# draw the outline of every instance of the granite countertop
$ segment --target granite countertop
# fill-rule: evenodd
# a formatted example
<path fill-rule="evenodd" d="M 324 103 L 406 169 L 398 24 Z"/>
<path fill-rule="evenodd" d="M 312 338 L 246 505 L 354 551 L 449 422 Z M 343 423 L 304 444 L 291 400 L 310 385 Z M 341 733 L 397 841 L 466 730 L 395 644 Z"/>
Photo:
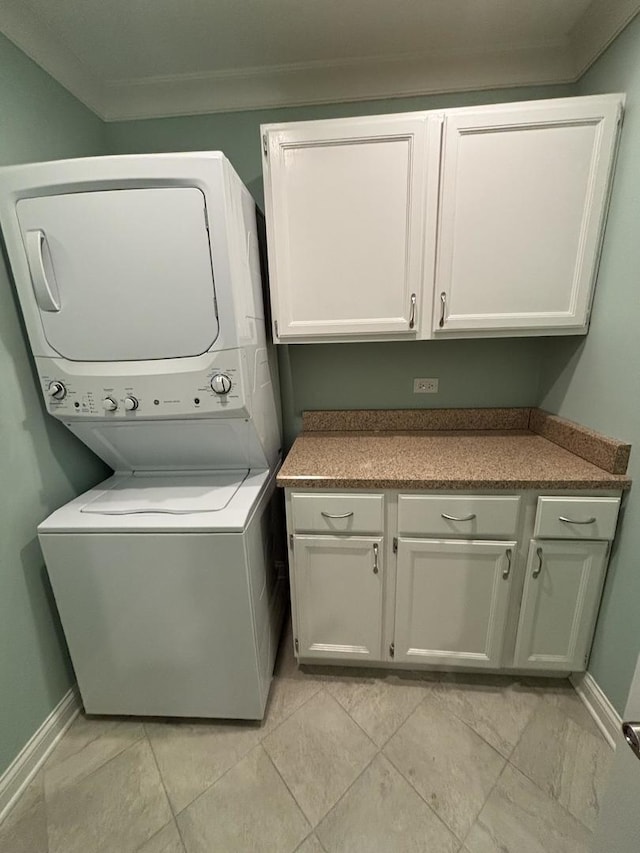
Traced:
<path fill-rule="evenodd" d="M 461 421 L 458 409 L 456 429 L 398 430 L 397 417 L 392 430 L 362 430 L 363 419 L 354 418 L 347 429 L 334 430 L 321 428 L 332 424 L 326 417 L 327 412 L 297 438 L 278 475 L 277 482 L 282 487 L 394 489 L 564 489 L 617 490 L 630 488 L 631 480 L 623 473 L 611 473 L 627 464 L 630 446 L 586 429 L 584 443 L 580 443 L 580 427 L 564 421 L 556 431 L 562 436 L 568 434 L 571 451 L 538 433 L 541 422 L 539 410 L 525 410 L 536 431 L 513 428 L 514 419 L 510 417 L 507 429 L 500 428 L 505 419 L 498 416 L 493 429 L 487 429 L 487 410 L 483 410 L 482 429 L 459 429 L 475 420 Z M 582 455 L 595 457 L 610 470 L 601 467 Z M 549 434 L 555 426 L 543 423 L 544 430 Z M 516 426 L 524 426 L 524 420 L 519 417 Z M 345 426 L 343 417 L 333 422 Z M 577 427 L 573 432 L 566 424 Z"/>

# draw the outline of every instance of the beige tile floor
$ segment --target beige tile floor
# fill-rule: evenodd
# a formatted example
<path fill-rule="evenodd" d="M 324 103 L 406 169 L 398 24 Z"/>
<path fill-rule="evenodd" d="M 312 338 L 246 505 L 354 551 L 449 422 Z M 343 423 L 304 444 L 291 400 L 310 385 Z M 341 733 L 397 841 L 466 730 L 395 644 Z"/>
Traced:
<path fill-rule="evenodd" d="M 316 853 L 585 853 L 613 754 L 568 683 L 473 676 L 403 676 L 344 670 L 299 671 L 293 660 L 290 635 L 284 638 L 264 724 L 141 721 L 79 717 L 0 829 L 1 853 Z"/>

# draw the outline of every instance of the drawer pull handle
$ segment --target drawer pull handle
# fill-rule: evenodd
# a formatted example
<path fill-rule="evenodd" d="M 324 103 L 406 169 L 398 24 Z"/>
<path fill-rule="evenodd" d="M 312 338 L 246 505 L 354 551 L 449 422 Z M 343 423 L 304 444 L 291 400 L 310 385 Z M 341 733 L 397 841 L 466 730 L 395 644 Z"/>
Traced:
<path fill-rule="evenodd" d="M 537 578 L 540 574 L 542 570 L 543 564 L 543 552 L 541 547 L 536 548 L 536 553 L 538 560 L 538 566 L 534 571 L 532 575 L 533 578 Z"/>
<path fill-rule="evenodd" d="M 508 579 L 510 575 L 512 562 L 512 548 L 506 549 L 507 566 L 502 575 L 503 579 Z"/>
<path fill-rule="evenodd" d="M 377 575 L 379 571 L 378 560 L 378 555 L 379 547 L 377 543 L 374 543 L 373 546 L 374 558 L 373 573 Z"/>
<path fill-rule="evenodd" d="M 572 524 L 592 524 L 596 522 L 596 517 L 593 516 L 583 520 L 579 520 L 573 519 L 563 516 L 559 516 L 559 521 Z"/>
<path fill-rule="evenodd" d="M 445 513 L 441 513 L 441 517 L 446 520 L 458 522 L 462 522 L 471 521 L 476 518 L 476 514 L 472 513 L 466 516 L 460 517 L 449 515 Z"/>
<path fill-rule="evenodd" d="M 321 510 L 321 515 L 326 518 L 333 519 L 343 519 L 348 518 L 354 515 L 353 511 L 341 514 L 332 514 L 322 511 Z"/>

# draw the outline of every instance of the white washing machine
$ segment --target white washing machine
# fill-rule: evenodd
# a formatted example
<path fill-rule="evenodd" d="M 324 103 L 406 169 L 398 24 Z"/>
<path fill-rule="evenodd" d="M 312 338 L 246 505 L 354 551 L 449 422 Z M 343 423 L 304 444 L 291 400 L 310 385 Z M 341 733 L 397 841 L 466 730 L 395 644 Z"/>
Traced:
<path fill-rule="evenodd" d="M 266 340 L 255 205 L 248 192 L 221 152 L 91 158 L 0 169 L 0 221 L 47 409 L 116 471 L 113 477 L 55 512 L 39 526 L 38 533 L 86 711 L 90 713 L 261 719 L 266 704 L 282 614 L 281 584 L 275 570 L 274 538 L 281 533 L 274 478 L 281 454 L 275 361 Z"/>

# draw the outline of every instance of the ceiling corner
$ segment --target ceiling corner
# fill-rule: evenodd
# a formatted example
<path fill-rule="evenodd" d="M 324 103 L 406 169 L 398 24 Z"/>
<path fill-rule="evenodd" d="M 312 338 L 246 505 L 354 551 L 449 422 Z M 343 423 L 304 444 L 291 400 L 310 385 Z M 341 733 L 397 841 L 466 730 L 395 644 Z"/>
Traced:
<path fill-rule="evenodd" d="M 84 66 L 33 13 L 22 0 L 2 0 L 2 16 L 0 29 L 5 36 L 68 91 L 101 119 L 105 119 L 103 107 L 104 88 L 88 68 Z"/>
<path fill-rule="evenodd" d="M 570 42 L 576 82 L 581 77 L 640 11 L 640 0 L 593 0 L 576 24 L 570 34 Z"/>

